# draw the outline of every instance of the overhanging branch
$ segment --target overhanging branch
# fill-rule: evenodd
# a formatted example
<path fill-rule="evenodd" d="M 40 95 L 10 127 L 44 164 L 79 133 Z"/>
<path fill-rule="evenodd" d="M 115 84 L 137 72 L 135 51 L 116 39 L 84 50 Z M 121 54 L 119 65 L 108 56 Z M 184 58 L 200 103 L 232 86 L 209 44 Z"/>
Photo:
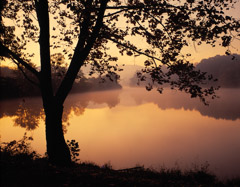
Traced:
<path fill-rule="evenodd" d="M 178 9 L 181 7 L 165 3 L 158 3 L 154 5 L 149 5 L 143 4 L 135 5 L 115 6 L 110 6 L 106 7 L 106 10 L 116 10 L 120 9 L 131 10 L 143 9 L 148 10 L 153 10 L 161 8 L 164 6 L 170 8 L 178 8 Z"/>
<path fill-rule="evenodd" d="M 154 60 L 156 60 L 160 62 L 162 62 L 161 59 L 145 53 L 136 49 L 132 47 L 122 43 L 110 37 L 108 38 L 107 39 L 117 44 L 122 46 L 135 52 L 141 55 L 143 55 L 150 58 Z"/>
<path fill-rule="evenodd" d="M 22 59 L 16 54 L 6 47 L 0 43 L 2 49 L 4 49 L 4 51 L 8 54 L 20 64 L 23 66 L 32 73 L 39 79 L 39 72 L 35 69 L 29 64 Z"/>
<path fill-rule="evenodd" d="M 88 37 L 86 42 L 87 42 L 86 46 L 81 46 L 81 37 L 79 37 L 79 40 L 74 53 L 72 60 L 70 64 L 67 72 L 62 82 L 57 91 L 56 96 L 60 103 L 63 103 L 71 89 L 78 72 L 81 67 L 89 54 L 89 53 L 93 46 L 99 34 L 101 27 L 102 29 L 104 15 L 108 1 L 109 0 L 102 0 L 95 26 L 94 27 L 90 37 L 89 38 Z"/>
<path fill-rule="evenodd" d="M 24 76 L 28 81 L 36 86 L 40 87 L 40 85 L 34 81 L 29 78 L 20 65 L 14 58 L 11 58 L 16 65 L 17 65 L 19 70 L 21 71 Z"/>
<path fill-rule="evenodd" d="M 109 17 L 120 13 L 128 10 L 129 9 L 122 9 L 115 12 L 111 13 L 110 13 L 104 16 L 105 17 Z"/>

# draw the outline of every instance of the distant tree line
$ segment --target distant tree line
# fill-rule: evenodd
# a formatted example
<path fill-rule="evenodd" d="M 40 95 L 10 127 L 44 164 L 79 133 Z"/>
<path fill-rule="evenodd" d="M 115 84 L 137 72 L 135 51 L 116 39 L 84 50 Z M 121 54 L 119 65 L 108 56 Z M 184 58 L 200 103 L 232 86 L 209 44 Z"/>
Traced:
<path fill-rule="evenodd" d="M 217 55 L 217 56 L 206 59 L 204 59 L 199 63 L 196 66 L 197 69 L 203 72 L 207 72 L 207 75 L 212 76 L 214 76 L 212 77 L 218 81 L 210 82 L 206 81 L 206 84 L 202 86 L 209 86 L 209 83 L 210 84 L 216 87 L 219 86 L 222 88 L 240 88 L 240 55 L 236 54 L 231 55 L 233 56 L 223 56 Z M 139 83 L 140 86 L 145 86 L 149 83 L 147 81 L 150 79 L 146 79 L 143 83 L 136 74 L 138 73 L 133 73 L 135 74 L 130 78 L 129 83 L 129 85 L 134 87 L 135 86 Z M 167 72 L 168 70 L 166 66 L 162 66 L 162 71 Z M 141 72 L 141 68 L 140 67 L 137 72 Z M 164 84 L 162 85 L 166 87 L 170 85 Z"/>
<path fill-rule="evenodd" d="M 225 88 L 240 88 L 240 55 L 236 54 L 232 55 L 234 56 L 222 56 L 218 55 L 207 59 L 203 59 L 196 67 L 202 71 L 207 72 L 213 75 L 213 77 L 219 79 L 212 85 L 217 86 L 215 85 Z"/>
<path fill-rule="evenodd" d="M 15 68 L 15 69 L 7 67 L 1 67 L 0 74 L 0 84 L 1 90 L 0 95 L 0 99 L 24 97 L 39 96 L 41 95 L 40 89 L 36 86 L 33 84 L 29 84 L 28 81 L 24 75 L 19 69 Z M 120 89 L 121 85 L 116 81 L 111 80 L 110 78 L 105 76 L 99 77 L 95 77 L 87 78 L 81 71 L 78 76 L 78 78 L 75 82 L 71 91 L 71 93 L 77 93 L 93 91 L 107 90 L 116 89 Z M 56 67 L 58 66 L 55 66 L 55 70 L 53 70 L 53 79 L 54 77 L 53 86 L 55 91 L 56 91 L 62 78 L 61 73 L 66 71 L 66 68 L 62 66 Z M 29 77 L 32 75 L 30 74 L 27 76 Z"/>

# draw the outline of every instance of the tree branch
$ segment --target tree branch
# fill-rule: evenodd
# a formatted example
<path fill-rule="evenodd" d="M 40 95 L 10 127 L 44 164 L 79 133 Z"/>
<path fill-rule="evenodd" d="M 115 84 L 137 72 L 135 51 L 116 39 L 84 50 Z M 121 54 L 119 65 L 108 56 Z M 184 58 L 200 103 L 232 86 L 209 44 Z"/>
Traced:
<path fill-rule="evenodd" d="M 148 30 L 139 23 L 139 21 L 137 21 L 137 22 L 141 29 L 145 31 L 146 33 L 147 34 L 153 38 L 155 38 Z M 160 46 L 159 47 L 162 53 L 164 53 L 164 49 L 162 45 Z"/>
<path fill-rule="evenodd" d="M 86 43 L 86 41 L 89 35 L 89 31 L 90 17 L 90 11 L 85 11 L 84 20 L 82 24 L 82 28 L 79 29 L 81 29 L 80 31 L 79 40 L 77 46 L 79 46 L 79 50 L 82 50 L 84 47 Z M 92 4 L 92 0 L 90 0 L 87 2 L 89 6 Z"/>
<path fill-rule="evenodd" d="M 150 58 L 161 62 L 161 59 L 158 58 L 145 53 L 135 49 L 129 46 L 127 46 L 127 45 L 120 42 L 112 38 L 108 37 L 107 39 L 117 44 L 122 46 L 135 52 L 141 55 L 143 55 Z"/>
<path fill-rule="evenodd" d="M 157 7 L 155 6 L 147 6 L 143 4 L 142 5 L 128 6 L 114 6 L 110 7 L 110 6 L 105 9 L 110 10 L 123 9 L 127 10 L 125 9 L 129 10 L 144 9 L 142 8 L 152 9 Z"/>
<path fill-rule="evenodd" d="M 127 11 L 129 9 L 123 9 L 112 13 L 110 13 L 104 16 L 105 17 L 109 17 L 120 13 L 124 11 Z"/>
<path fill-rule="evenodd" d="M 22 59 L 16 54 L 6 47 L 0 42 L 1 49 L 3 49 L 5 53 L 9 54 L 13 60 L 14 58 L 18 63 L 22 65 L 32 73 L 39 79 L 40 78 L 39 73 L 36 69 L 35 69 L 29 64 Z"/>
<path fill-rule="evenodd" d="M 162 22 L 155 17 L 153 15 L 149 14 L 150 13 L 146 11 L 147 14 L 158 22 L 163 28 L 165 32 L 167 32 L 168 35 L 172 42 L 173 40 L 173 39 L 169 32 L 168 33 L 168 29 L 166 29 L 166 28 Z"/>
<path fill-rule="evenodd" d="M 48 96 L 53 96 L 53 92 L 51 74 L 50 54 L 50 40 L 49 21 L 49 15 L 48 0 L 40 0 L 42 1 L 35 0 L 36 11 L 39 25 L 40 29 L 40 33 L 39 42 L 40 47 L 41 67 L 41 77 L 40 82 L 42 86 L 42 90 L 43 96 L 45 99 L 50 97 Z"/>
<path fill-rule="evenodd" d="M 24 76 L 28 81 L 36 86 L 40 87 L 40 84 L 36 83 L 35 81 L 31 80 L 23 70 L 19 63 L 12 57 L 11 59 L 12 59 L 14 63 L 18 66 L 18 68 L 22 73 Z"/>
<path fill-rule="evenodd" d="M 170 4 L 163 3 L 159 3 L 154 5 L 148 5 L 141 3 L 143 4 L 136 5 L 132 5 L 128 6 L 130 5 L 120 6 L 110 6 L 106 7 L 106 10 L 115 10 L 119 9 L 132 10 L 142 9 L 151 10 L 162 8 L 162 6 L 164 6 L 170 8 L 179 8 L 179 6 L 175 6 Z"/>
<path fill-rule="evenodd" d="M 87 45 L 85 50 L 89 51 L 87 52 L 89 53 L 94 44 L 94 42 L 95 42 L 97 38 L 101 28 L 102 28 L 103 24 L 103 20 L 105 11 L 106 10 L 107 2 L 110 0 L 103 0 L 102 4 L 101 5 L 98 17 L 95 25 L 91 36 L 87 42 Z"/>
<path fill-rule="evenodd" d="M 75 51 L 71 62 L 67 72 L 56 94 L 56 99 L 63 103 L 71 89 L 78 72 L 81 67 L 89 54 L 89 53 L 97 38 L 101 28 L 102 28 L 104 15 L 106 8 L 107 4 L 109 0 L 102 0 L 97 19 L 96 23 L 94 27 L 90 38 L 88 38 L 86 46 L 84 48 L 80 45 L 82 41 L 80 41 L 81 37 L 79 37 L 78 43 L 75 49 Z"/>

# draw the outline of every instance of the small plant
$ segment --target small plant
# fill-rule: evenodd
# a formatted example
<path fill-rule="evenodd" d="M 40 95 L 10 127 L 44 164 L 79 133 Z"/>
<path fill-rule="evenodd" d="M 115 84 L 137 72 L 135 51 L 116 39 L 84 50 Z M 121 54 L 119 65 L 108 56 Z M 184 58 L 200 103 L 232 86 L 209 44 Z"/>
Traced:
<path fill-rule="evenodd" d="M 24 135 L 22 139 L 18 140 L 19 141 L 14 140 L 10 142 L 5 142 L 1 143 L 1 146 L 0 146 L 2 158 L 4 158 L 8 156 L 11 156 L 12 158 L 16 158 L 16 161 L 31 159 L 35 159 L 40 158 L 40 155 L 35 152 L 36 151 L 31 150 L 30 144 L 32 143 L 29 141 L 33 141 L 33 138 L 30 136 L 29 138 L 25 132 Z"/>
<path fill-rule="evenodd" d="M 81 159 L 78 159 L 79 153 L 80 151 L 78 142 L 77 142 L 74 140 L 67 140 L 67 144 L 69 148 L 71 156 L 72 161 L 75 162 L 79 161 Z"/>
<path fill-rule="evenodd" d="M 111 170 L 112 168 L 111 162 L 109 161 L 102 166 L 103 169 L 107 169 Z"/>

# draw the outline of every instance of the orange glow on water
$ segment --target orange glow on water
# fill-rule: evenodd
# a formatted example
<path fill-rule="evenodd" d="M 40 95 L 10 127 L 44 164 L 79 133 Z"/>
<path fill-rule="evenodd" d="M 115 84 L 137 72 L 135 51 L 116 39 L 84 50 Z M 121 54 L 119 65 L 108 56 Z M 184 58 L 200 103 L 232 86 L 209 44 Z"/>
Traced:
<path fill-rule="evenodd" d="M 147 98 L 145 90 L 133 89 L 126 89 L 121 91 L 116 91 L 89 93 L 72 95 L 67 102 L 65 108 L 67 111 L 69 126 L 66 126 L 67 132 L 64 137 L 69 140 L 74 139 L 79 142 L 80 150 L 80 157 L 81 161 L 90 161 L 102 165 L 110 161 L 114 169 L 130 167 L 134 167 L 137 164 L 141 164 L 147 167 L 153 167 L 158 169 L 162 166 L 170 167 L 174 167 L 176 162 L 182 168 L 191 168 L 193 163 L 200 165 L 205 162 L 208 161 L 212 170 L 219 176 L 231 176 L 240 174 L 240 165 L 239 161 L 240 153 L 240 139 L 239 135 L 240 131 L 240 117 L 230 115 L 240 106 L 237 100 L 228 101 L 233 109 L 227 107 L 223 107 L 219 104 L 213 102 L 213 107 L 218 106 L 215 109 L 210 107 L 205 108 L 201 105 L 197 106 L 194 100 L 188 99 L 184 95 L 167 92 L 166 96 L 150 92 Z M 14 139 L 19 139 L 23 136 L 25 129 L 18 126 L 13 126 L 13 120 L 16 116 L 8 117 L 6 116 L 0 119 L 1 142 L 10 141 Z M 28 135 L 32 135 L 34 140 L 31 146 L 40 153 L 44 154 L 46 147 L 44 124 L 42 118 L 38 127 L 34 130 L 28 132 Z M 235 92 L 228 90 L 224 94 L 233 97 Z M 218 111 L 223 116 L 219 119 Z M 226 102 L 222 99 L 221 103 Z M 77 105 L 80 112 L 76 109 Z"/>
<path fill-rule="evenodd" d="M 194 162 L 198 162 L 211 161 L 221 165 L 222 160 L 227 158 L 237 159 L 236 155 L 240 155 L 240 150 L 235 150 L 235 155 L 230 152 L 221 155 L 223 150 L 228 148 L 233 143 L 230 139 L 234 138 L 237 141 L 239 133 L 239 126 L 233 125 L 237 122 L 229 121 L 218 121 L 207 117 L 203 117 L 196 111 L 173 110 L 173 109 L 162 111 L 156 105 L 147 103 L 140 106 L 124 107 L 117 107 L 111 110 L 107 108 L 101 109 L 87 109 L 82 117 L 79 118 L 75 117 L 71 118 L 70 123 L 74 125 L 69 126 L 67 136 L 77 140 L 80 144 L 81 150 L 81 159 L 86 160 L 93 161 L 101 165 L 109 161 L 113 164 L 113 167 L 117 168 L 132 167 L 136 164 L 144 164 L 147 166 L 159 166 L 163 164 L 170 167 L 174 166 L 175 161 L 179 161 L 181 166 L 185 167 Z M 229 163 L 223 164 L 225 168 L 230 168 Z"/>

